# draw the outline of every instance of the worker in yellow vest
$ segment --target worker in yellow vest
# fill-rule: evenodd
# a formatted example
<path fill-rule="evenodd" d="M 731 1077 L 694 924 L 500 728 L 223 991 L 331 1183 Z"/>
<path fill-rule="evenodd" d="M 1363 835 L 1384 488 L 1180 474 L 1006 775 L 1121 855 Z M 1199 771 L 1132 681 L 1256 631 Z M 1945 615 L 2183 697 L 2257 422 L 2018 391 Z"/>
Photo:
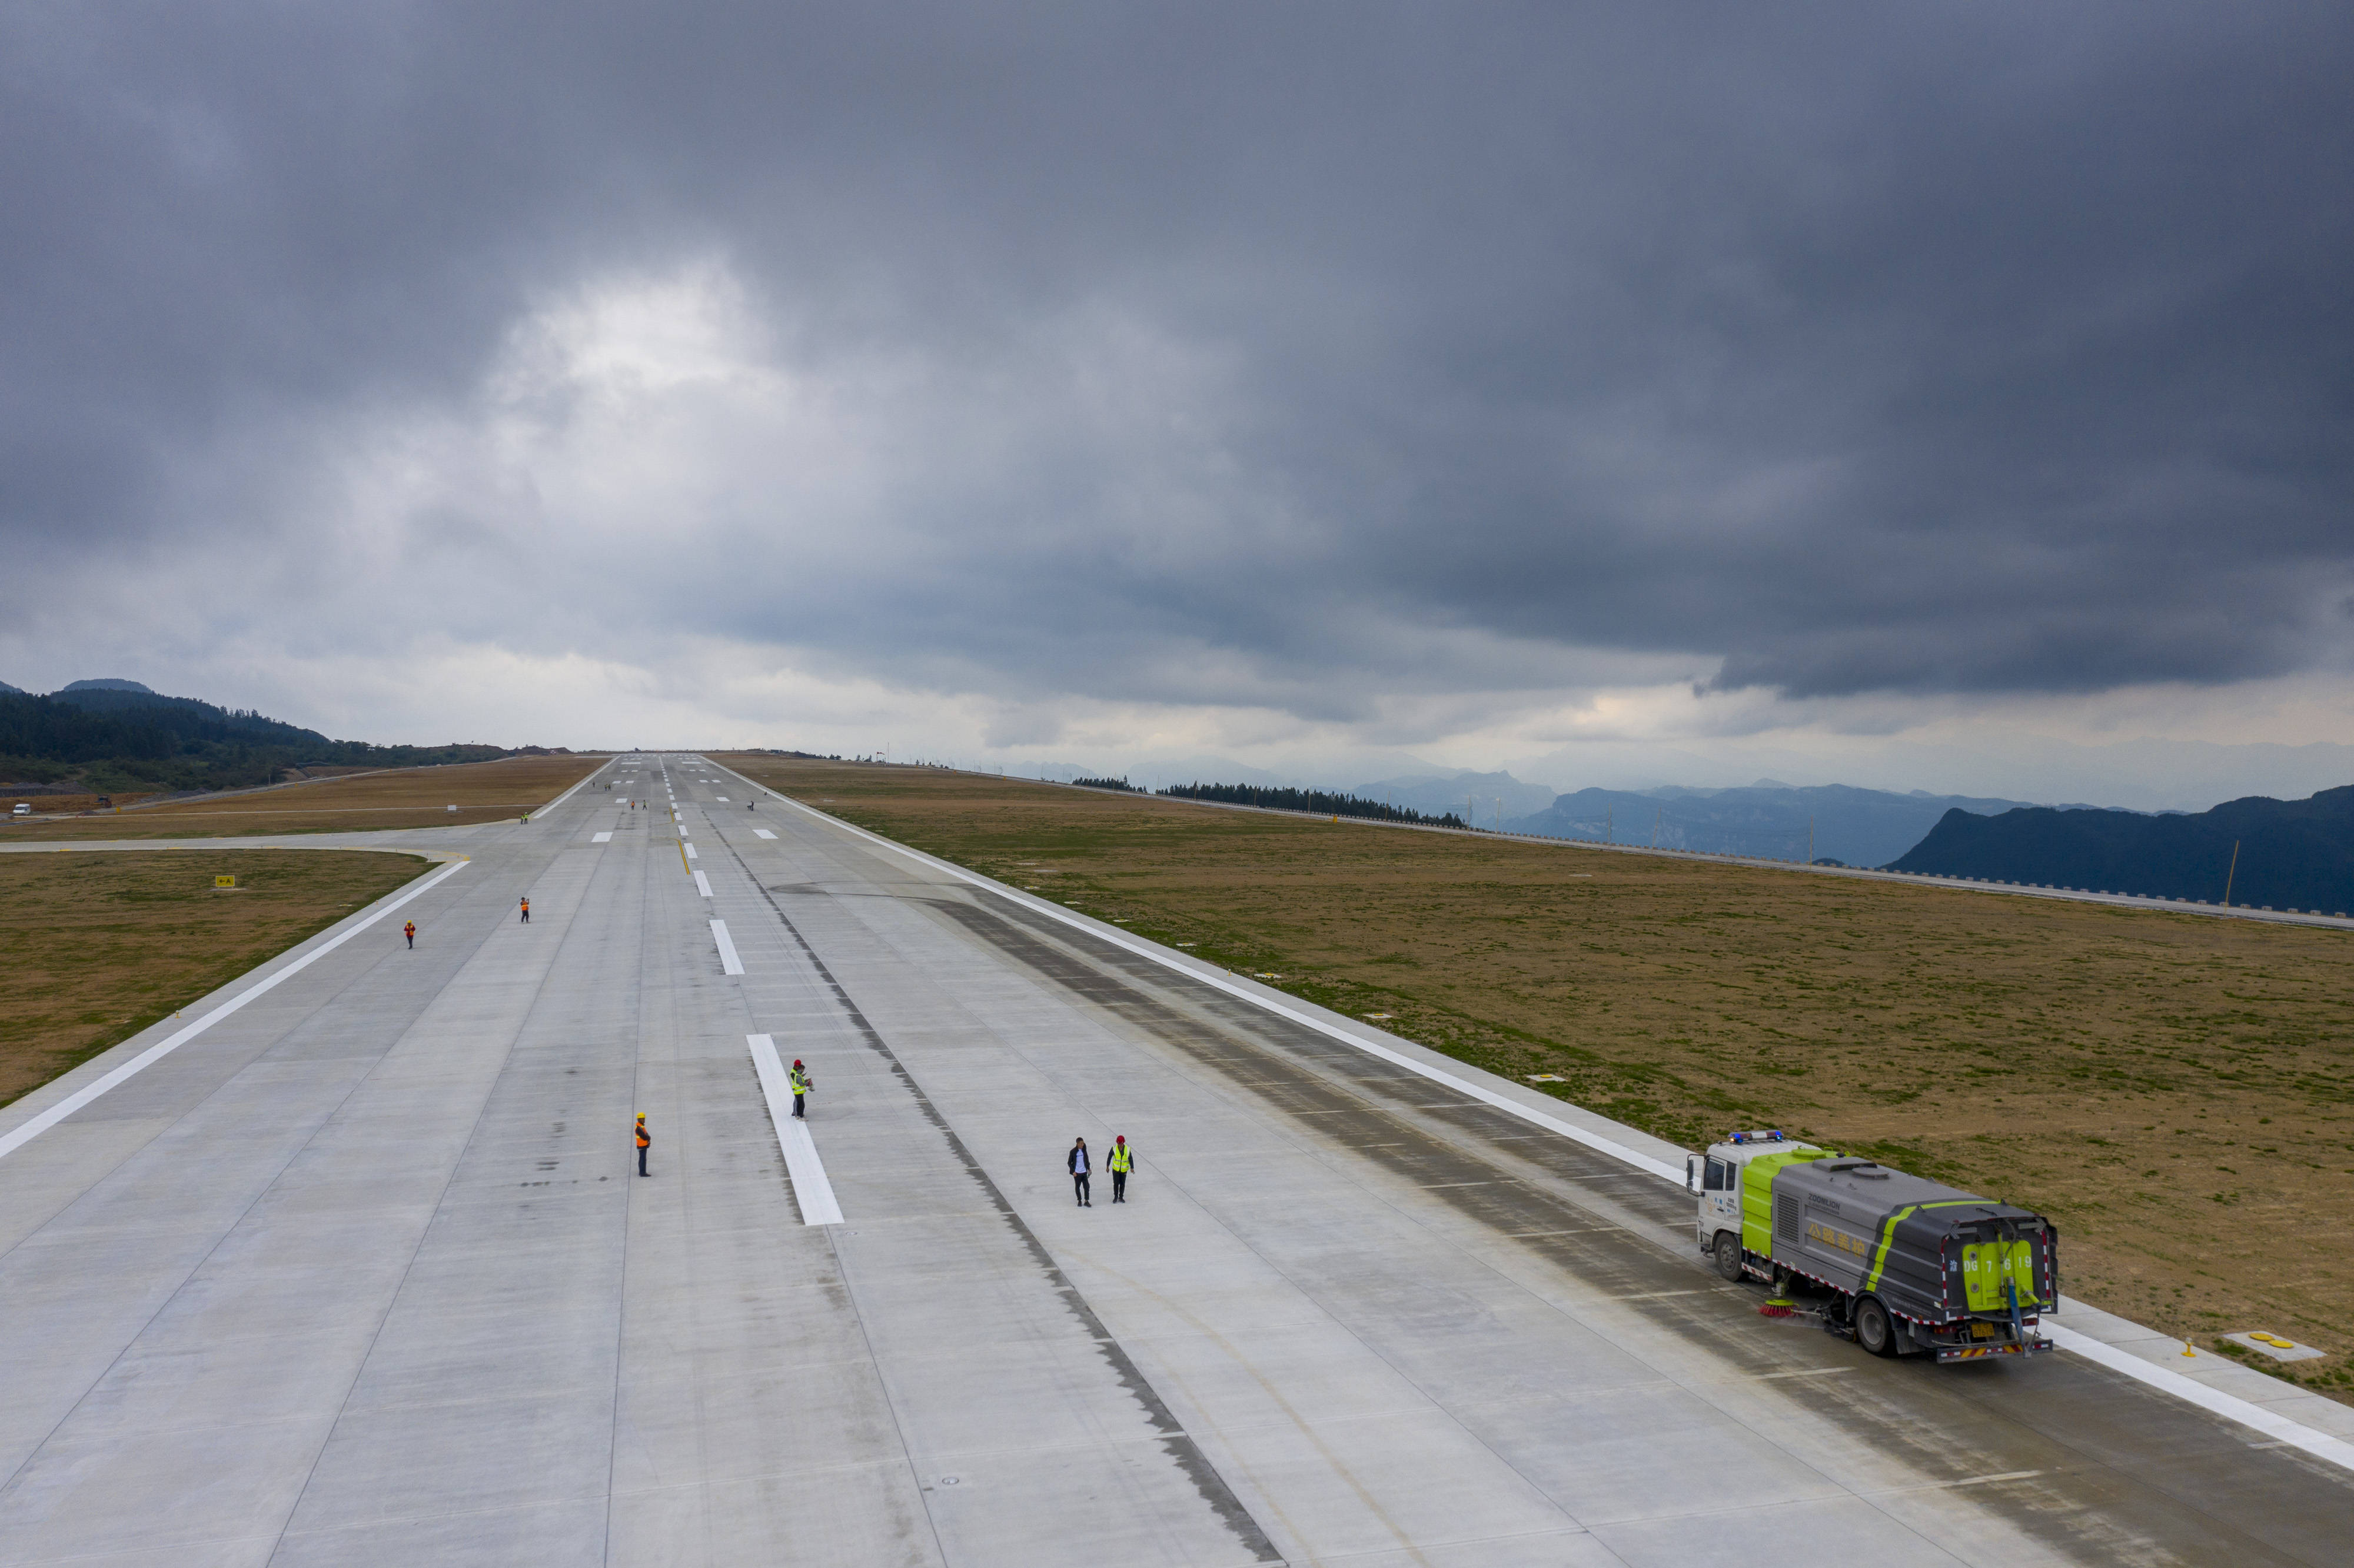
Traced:
<path fill-rule="evenodd" d="M 813 1080 L 805 1069 L 802 1062 L 797 1058 L 792 1065 L 790 1075 L 790 1084 L 793 1100 L 792 1117 L 796 1118 L 806 1119 L 805 1111 L 807 1097 L 813 1086 Z"/>
<path fill-rule="evenodd" d="M 1113 1203 L 1125 1202 L 1124 1192 L 1127 1178 L 1134 1166 L 1132 1148 L 1126 1144 L 1124 1136 L 1117 1137 L 1108 1160 L 1108 1166 L 1113 1180 Z"/>
<path fill-rule="evenodd" d="M 648 1176 L 647 1160 L 651 1139 L 646 1126 L 646 1113 L 638 1113 L 634 1133 L 638 1161 L 638 1174 L 642 1177 Z"/>

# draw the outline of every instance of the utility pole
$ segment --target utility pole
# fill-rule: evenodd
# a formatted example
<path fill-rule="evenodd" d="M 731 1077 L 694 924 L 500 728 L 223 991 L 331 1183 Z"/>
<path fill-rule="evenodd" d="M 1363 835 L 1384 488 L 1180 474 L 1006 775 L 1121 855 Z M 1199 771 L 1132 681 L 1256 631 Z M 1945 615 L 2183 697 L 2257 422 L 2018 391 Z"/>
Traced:
<path fill-rule="evenodd" d="M 2227 885 L 2222 906 L 2228 909 L 2231 906 L 2232 888 L 2236 871 L 2236 862 L 2240 849 L 2240 840 L 2235 840 L 2230 869 L 2227 873 Z"/>
<path fill-rule="evenodd" d="M 1656 849 L 1659 829 L 1663 816 L 1663 806 L 1655 810 L 1655 821 L 1654 829 L 1651 838 L 1651 847 Z"/>
<path fill-rule="evenodd" d="M 1615 806 L 1606 810 L 1606 842 L 1615 845 Z"/>
<path fill-rule="evenodd" d="M 1815 862 L 1814 844 L 1814 817 L 1810 814 L 1809 818 L 1808 838 L 1808 863 L 1810 866 Z"/>

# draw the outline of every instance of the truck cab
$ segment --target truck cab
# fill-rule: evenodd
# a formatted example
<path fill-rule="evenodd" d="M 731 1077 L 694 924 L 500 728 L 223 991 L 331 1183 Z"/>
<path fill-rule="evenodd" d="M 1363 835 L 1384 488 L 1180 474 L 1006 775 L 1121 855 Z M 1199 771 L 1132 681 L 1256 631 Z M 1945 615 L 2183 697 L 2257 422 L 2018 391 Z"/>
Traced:
<path fill-rule="evenodd" d="M 1700 1155 L 1687 1156 L 1687 1186 L 1698 1195 L 1697 1238 L 1701 1250 L 1715 1258 L 1723 1277 L 1736 1280 L 1750 1273 L 1770 1278 L 1765 1257 L 1770 1253 L 1770 1216 L 1755 1193 L 1744 1206 L 1744 1193 L 1761 1184 L 1744 1180 L 1753 1163 L 1764 1159 L 1759 1176 L 1794 1160 L 1821 1158 L 1829 1151 L 1790 1138 L 1777 1128 L 1734 1132 Z"/>

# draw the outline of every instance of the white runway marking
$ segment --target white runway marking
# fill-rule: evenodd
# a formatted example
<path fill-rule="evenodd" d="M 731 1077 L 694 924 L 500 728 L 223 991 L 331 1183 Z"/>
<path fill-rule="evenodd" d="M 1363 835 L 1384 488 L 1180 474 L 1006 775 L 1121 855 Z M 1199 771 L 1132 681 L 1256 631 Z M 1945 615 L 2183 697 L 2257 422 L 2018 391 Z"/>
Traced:
<path fill-rule="evenodd" d="M 754 829 L 754 833 L 756 837 L 765 840 L 773 840 L 777 835 L 769 830 L 763 829 Z"/>
<path fill-rule="evenodd" d="M 724 796 L 718 796 L 715 798 L 718 802 L 725 803 L 728 801 L 728 798 Z"/>
<path fill-rule="evenodd" d="M 316 948 L 207 1014 L 0 1138 L 0 1158 L 10 1153 L 256 999 L 462 869 L 469 862 L 461 859 L 390 901 Z"/>
<path fill-rule="evenodd" d="M 689 860 L 699 859 L 695 847 L 690 842 L 683 846 L 684 853 Z"/>
<path fill-rule="evenodd" d="M 678 835 L 683 839 L 689 837 L 689 828 L 683 822 L 678 825 Z"/>
<path fill-rule="evenodd" d="M 723 972 L 728 975 L 742 975 L 745 970 L 724 920 L 711 919 L 710 926 L 723 965 Z"/>
<path fill-rule="evenodd" d="M 748 1034 L 748 1043 L 787 1165 L 788 1172 L 806 1225 L 841 1224 L 843 1218 L 805 1121 L 791 1117 L 790 1081 L 769 1033 Z"/>
<path fill-rule="evenodd" d="M 592 842 L 599 843 L 610 842 L 613 836 L 612 832 L 609 831 L 594 833 Z"/>
<path fill-rule="evenodd" d="M 599 770 L 593 770 L 557 798 L 545 806 L 532 809 L 538 811 L 551 810 L 560 806 L 596 777 Z"/>
<path fill-rule="evenodd" d="M 701 896 L 707 898 L 713 896 L 712 889 L 704 872 L 697 870 L 694 874 L 694 878 Z"/>

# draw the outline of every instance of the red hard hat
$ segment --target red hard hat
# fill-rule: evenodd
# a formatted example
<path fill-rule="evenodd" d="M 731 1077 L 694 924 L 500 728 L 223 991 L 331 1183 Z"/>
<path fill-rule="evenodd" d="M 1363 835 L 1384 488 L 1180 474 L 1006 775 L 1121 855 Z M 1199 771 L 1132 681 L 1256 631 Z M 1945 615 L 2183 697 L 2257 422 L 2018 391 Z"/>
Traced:
<path fill-rule="evenodd" d="M 1119 1136 L 1116 1138 L 1116 1143 L 1122 1144 L 1125 1142 L 1124 1136 Z"/>
<path fill-rule="evenodd" d="M 801 1059 L 796 1059 L 792 1065 L 796 1067 L 800 1067 L 803 1065 Z"/>

